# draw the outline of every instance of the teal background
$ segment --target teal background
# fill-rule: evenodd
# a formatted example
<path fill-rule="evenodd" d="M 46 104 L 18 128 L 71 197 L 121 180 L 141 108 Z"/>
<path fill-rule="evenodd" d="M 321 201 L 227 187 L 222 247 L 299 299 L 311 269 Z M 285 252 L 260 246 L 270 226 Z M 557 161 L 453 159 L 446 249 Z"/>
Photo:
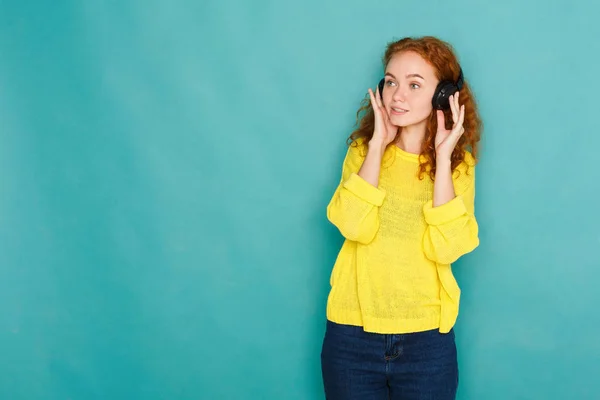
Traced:
<path fill-rule="evenodd" d="M 591 1 L 478 2 L 473 0 L 413 2 L 391 1 L 270 2 L 266 1 L 0 1 L 0 399 L 323 399 L 319 359 L 329 275 L 342 238 L 326 219 L 325 208 L 339 180 L 347 135 L 351 132 L 360 100 L 382 73 L 381 58 L 387 42 L 408 35 L 434 34 L 453 44 L 478 99 L 485 128 L 477 180 L 476 212 L 480 224 L 481 246 L 454 265 L 463 292 L 461 313 L 456 327 L 460 367 L 459 399 L 600 399 L 600 325 L 599 188 L 597 115 L 600 5 Z"/>

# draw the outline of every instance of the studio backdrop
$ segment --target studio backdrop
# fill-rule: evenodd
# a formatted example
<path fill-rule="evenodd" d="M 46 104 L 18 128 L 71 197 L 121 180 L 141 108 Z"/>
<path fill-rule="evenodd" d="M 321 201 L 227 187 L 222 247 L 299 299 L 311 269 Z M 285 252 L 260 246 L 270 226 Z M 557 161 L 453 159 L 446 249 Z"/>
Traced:
<path fill-rule="evenodd" d="M 362 1 L 208 1 L 174 0 L 88 1 L 0 0 L 0 398 L 10 400 L 176 399 L 323 400 L 320 357 L 330 273 L 343 237 L 327 220 L 325 208 L 340 179 L 347 138 L 355 127 L 356 113 L 369 87 L 374 88 L 383 73 L 381 59 L 387 43 L 405 36 L 435 35 L 453 45 L 478 102 L 484 126 L 477 176 L 476 214 L 480 225 L 480 246 L 452 266 L 463 293 L 456 330 L 460 371 L 459 400 L 552 399 L 600 399 L 600 289 L 600 193 L 598 108 L 600 45 L 599 5 L 591 1 Z"/>

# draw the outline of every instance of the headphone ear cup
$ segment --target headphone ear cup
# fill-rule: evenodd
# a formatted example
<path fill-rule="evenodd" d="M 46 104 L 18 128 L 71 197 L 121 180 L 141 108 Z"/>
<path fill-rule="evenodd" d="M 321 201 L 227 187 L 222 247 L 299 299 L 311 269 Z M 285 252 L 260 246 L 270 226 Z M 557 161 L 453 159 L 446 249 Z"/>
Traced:
<path fill-rule="evenodd" d="M 383 102 L 383 91 L 385 79 L 383 77 L 378 84 L 379 94 L 381 99 Z"/>
<path fill-rule="evenodd" d="M 438 85 L 432 99 L 432 104 L 434 109 L 441 110 L 445 110 L 450 108 L 449 99 L 450 96 L 458 91 L 457 86 L 453 82 L 449 81 L 441 81 Z"/>

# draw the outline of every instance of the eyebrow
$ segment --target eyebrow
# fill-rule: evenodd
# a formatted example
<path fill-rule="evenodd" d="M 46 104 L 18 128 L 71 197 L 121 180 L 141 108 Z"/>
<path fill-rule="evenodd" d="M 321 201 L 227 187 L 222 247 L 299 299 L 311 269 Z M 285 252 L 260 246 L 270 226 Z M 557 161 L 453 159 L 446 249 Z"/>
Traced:
<path fill-rule="evenodd" d="M 411 78 L 414 77 L 419 78 L 423 80 L 425 80 L 421 75 L 414 73 L 415 74 L 410 74 L 406 75 L 407 78 Z M 397 78 L 392 74 L 388 72 L 388 73 L 384 74 L 387 76 L 390 76 L 395 79 Z"/>

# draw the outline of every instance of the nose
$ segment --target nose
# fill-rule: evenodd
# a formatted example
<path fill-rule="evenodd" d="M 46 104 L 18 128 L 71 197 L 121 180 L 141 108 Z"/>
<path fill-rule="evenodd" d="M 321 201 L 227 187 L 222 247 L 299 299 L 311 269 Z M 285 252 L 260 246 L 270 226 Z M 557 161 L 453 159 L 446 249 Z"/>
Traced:
<path fill-rule="evenodd" d="M 392 95 L 392 100 L 402 102 L 406 99 L 406 95 L 402 89 L 403 88 L 397 88 Z"/>
<path fill-rule="evenodd" d="M 406 97 L 405 89 L 400 85 L 399 84 L 394 92 L 393 91 L 392 98 L 394 101 L 403 102 L 405 101 Z"/>

